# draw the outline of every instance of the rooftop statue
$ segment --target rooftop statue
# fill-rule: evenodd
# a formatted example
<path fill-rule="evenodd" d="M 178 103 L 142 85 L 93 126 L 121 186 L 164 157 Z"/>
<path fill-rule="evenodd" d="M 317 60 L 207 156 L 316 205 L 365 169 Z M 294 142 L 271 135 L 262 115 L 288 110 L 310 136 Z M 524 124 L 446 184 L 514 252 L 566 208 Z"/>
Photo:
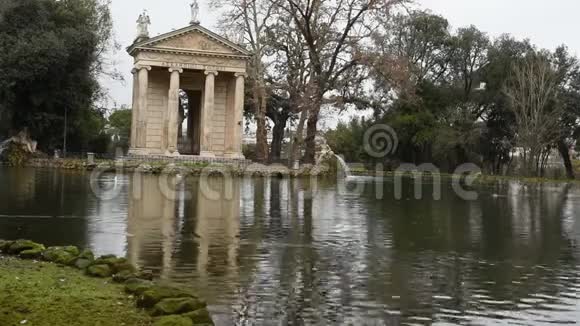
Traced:
<path fill-rule="evenodd" d="M 200 23 L 199 18 L 199 5 L 197 1 L 198 0 L 194 0 L 192 4 L 190 5 L 191 9 L 191 16 L 192 16 L 190 24 L 193 25 L 199 24 Z"/>
<path fill-rule="evenodd" d="M 137 38 L 148 38 L 149 36 L 149 31 L 148 29 L 151 22 L 146 10 L 144 10 L 144 11 L 139 17 L 137 21 L 138 24 L 137 29 Z"/>

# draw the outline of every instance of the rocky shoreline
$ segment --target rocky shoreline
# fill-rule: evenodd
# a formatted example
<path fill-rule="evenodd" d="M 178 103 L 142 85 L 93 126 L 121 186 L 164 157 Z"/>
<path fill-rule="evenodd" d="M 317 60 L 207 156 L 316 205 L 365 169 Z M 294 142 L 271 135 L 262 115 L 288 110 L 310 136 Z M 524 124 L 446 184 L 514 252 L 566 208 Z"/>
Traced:
<path fill-rule="evenodd" d="M 73 268 L 82 272 L 89 277 L 109 280 L 122 286 L 126 294 L 133 298 L 137 308 L 146 311 L 151 317 L 151 325 L 156 326 L 174 326 L 213 325 L 206 303 L 192 292 L 178 288 L 161 284 L 154 281 L 152 272 L 139 269 L 132 265 L 124 258 L 109 255 L 96 258 L 90 250 L 81 250 L 75 246 L 57 247 L 47 247 L 29 240 L 20 240 L 12 241 L 0 240 L 0 253 L 23 260 L 34 260 Z"/>
<path fill-rule="evenodd" d="M 226 175 L 240 177 L 250 176 L 255 177 L 287 177 L 296 178 L 316 176 L 331 176 L 336 173 L 336 169 L 332 168 L 332 164 L 308 165 L 302 165 L 298 170 L 293 170 L 281 164 L 264 165 L 256 163 L 242 164 L 231 162 L 209 162 L 167 161 L 122 159 L 116 160 L 97 160 L 93 162 L 82 159 L 44 159 L 34 158 L 24 162 L 18 167 L 57 169 L 83 171 L 91 171 L 131 174 L 138 173 L 159 175 L 164 174 L 188 176 L 213 175 Z"/>

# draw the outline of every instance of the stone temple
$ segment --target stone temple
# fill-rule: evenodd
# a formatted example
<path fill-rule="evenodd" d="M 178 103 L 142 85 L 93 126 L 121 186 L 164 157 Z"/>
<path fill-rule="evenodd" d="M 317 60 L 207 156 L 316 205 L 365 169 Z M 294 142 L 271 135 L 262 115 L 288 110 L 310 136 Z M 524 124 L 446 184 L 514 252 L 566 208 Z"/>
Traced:
<path fill-rule="evenodd" d="M 134 58 L 133 81 L 133 107 L 130 155 L 139 156 L 184 156 L 216 158 L 243 159 L 242 146 L 244 95 L 244 85 L 246 73 L 246 64 L 250 55 L 244 48 L 220 36 L 201 26 L 197 18 L 199 7 L 196 0 L 192 5 L 192 19 L 189 26 L 154 37 L 149 37 L 148 28 L 150 21 L 146 11 L 138 19 L 138 36 L 135 41 L 128 49 L 128 53 Z"/>

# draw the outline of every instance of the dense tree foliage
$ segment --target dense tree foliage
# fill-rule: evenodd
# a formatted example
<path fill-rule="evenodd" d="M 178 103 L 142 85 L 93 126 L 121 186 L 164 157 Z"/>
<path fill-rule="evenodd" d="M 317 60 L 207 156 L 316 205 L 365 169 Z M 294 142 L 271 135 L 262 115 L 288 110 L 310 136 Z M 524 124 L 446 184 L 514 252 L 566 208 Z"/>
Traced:
<path fill-rule="evenodd" d="M 62 147 L 65 124 L 71 149 L 76 150 L 86 149 L 101 131 L 105 124 L 104 111 L 95 107 L 96 100 L 102 95 L 97 78 L 104 70 L 104 54 L 111 45 L 112 26 L 108 3 L 100 0 L 3 0 L 0 9 L 0 118 L 0 135 L 6 136 L 27 126 L 33 138 L 38 140 L 42 151 Z"/>
<path fill-rule="evenodd" d="M 372 50 L 366 54 L 375 91 L 368 107 L 376 111 L 372 121 L 356 120 L 348 124 L 340 124 L 337 129 L 327 133 L 331 146 L 349 160 L 369 163 L 375 161 L 361 153 L 364 139 L 360 132 L 377 123 L 388 124 L 396 130 L 399 141 L 398 153 L 384 160 L 394 166 L 401 162 L 420 163 L 434 163 L 442 169 L 452 171 L 462 163 L 476 163 L 489 173 L 500 174 L 512 167 L 516 153 L 523 156 L 522 174 L 541 175 L 547 155 L 557 148 L 565 163 L 569 178 L 574 177 L 569 150 L 578 137 L 580 95 L 577 59 L 569 54 L 565 47 L 560 47 L 553 52 L 537 49 L 527 41 L 519 41 L 507 35 L 493 40 L 473 26 L 452 31 L 443 17 L 420 11 L 412 11 L 380 19 L 380 27 L 374 33 Z"/>
<path fill-rule="evenodd" d="M 108 133 L 115 141 L 115 145 L 120 147 L 127 151 L 130 146 L 131 127 L 132 121 L 132 109 L 122 108 L 117 110 L 116 110 L 110 115 L 108 120 L 110 129 Z"/>

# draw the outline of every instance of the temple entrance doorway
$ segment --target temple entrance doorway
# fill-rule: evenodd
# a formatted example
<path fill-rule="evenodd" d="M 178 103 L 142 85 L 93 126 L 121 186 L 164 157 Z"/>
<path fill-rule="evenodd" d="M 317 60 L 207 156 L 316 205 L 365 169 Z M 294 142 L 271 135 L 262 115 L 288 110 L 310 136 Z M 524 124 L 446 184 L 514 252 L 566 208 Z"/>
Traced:
<path fill-rule="evenodd" d="M 202 93 L 198 90 L 182 90 L 182 96 L 180 98 L 180 119 L 181 123 L 179 127 L 178 147 L 180 155 L 200 155 L 201 149 L 201 113 Z"/>

